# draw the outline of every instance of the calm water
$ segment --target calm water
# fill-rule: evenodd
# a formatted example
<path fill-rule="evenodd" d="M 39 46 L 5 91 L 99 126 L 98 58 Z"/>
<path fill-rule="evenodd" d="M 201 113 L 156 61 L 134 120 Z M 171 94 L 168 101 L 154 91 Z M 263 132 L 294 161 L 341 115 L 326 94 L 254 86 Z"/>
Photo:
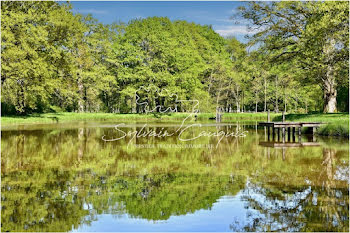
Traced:
<path fill-rule="evenodd" d="M 303 147 L 291 147 L 298 145 L 297 141 L 287 147 L 269 142 L 263 129 L 258 129 L 256 125 L 228 124 L 207 124 L 202 127 L 190 127 L 180 135 L 184 139 L 194 138 L 202 132 L 236 132 L 238 125 L 242 131 L 247 131 L 246 137 L 224 137 L 218 144 L 218 137 L 200 137 L 194 140 L 183 142 L 179 140 L 178 124 L 151 123 L 143 130 L 159 132 L 166 131 L 175 135 L 164 137 L 147 137 L 137 138 L 127 137 L 119 140 L 107 142 L 101 139 L 115 139 L 124 135 L 109 123 L 79 123 L 71 124 L 59 124 L 3 128 L 1 143 L 2 156 L 1 163 L 1 196 L 2 204 L 1 213 L 1 231 L 349 231 L 349 145 L 347 140 L 302 137 Z M 125 132 L 141 131 L 143 123 L 130 123 L 119 130 Z M 304 144 L 313 139 L 314 143 Z"/>

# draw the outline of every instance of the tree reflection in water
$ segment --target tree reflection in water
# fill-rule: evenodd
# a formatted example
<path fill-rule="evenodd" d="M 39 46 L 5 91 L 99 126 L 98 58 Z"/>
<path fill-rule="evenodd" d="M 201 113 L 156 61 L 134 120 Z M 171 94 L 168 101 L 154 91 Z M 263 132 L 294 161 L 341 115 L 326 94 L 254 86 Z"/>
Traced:
<path fill-rule="evenodd" d="M 348 231 L 348 196 L 348 145 L 323 142 L 322 147 L 286 149 L 283 157 L 278 149 L 259 147 L 259 134 L 245 126 L 249 131 L 247 138 L 225 138 L 217 149 L 210 150 L 205 148 L 191 149 L 171 148 L 173 149 L 157 148 L 146 149 L 126 148 L 127 140 L 110 143 L 106 143 L 101 140 L 102 135 L 114 133 L 110 128 L 93 128 L 87 127 L 64 129 L 50 129 L 2 131 L 2 149 L 1 171 L 2 207 L 1 211 L 2 231 L 69 231 L 98 220 L 99 214 L 111 214 L 122 218 L 125 213 L 131 217 L 155 221 L 168 219 L 172 216 L 187 215 L 202 209 L 210 210 L 220 197 L 226 195 L 240 195 L 248 210 L 245 223 L 233 221 L 227 229 L 243 231 Z M 134 143 L 144 144 L 151 143 L 178 143 L 176 137 L 158 139 L 135 139 Z M 202 138 L 194 142 L 200 144 L 217 143 L 215 138 Z M 204 130 L 216 131 L 221 128 L 208 127 Z M 225 126 L 224 130 L 228 129 L 232 130 L 235 126 Z M 194 128 L 189 134 L 197 133 Z"/>

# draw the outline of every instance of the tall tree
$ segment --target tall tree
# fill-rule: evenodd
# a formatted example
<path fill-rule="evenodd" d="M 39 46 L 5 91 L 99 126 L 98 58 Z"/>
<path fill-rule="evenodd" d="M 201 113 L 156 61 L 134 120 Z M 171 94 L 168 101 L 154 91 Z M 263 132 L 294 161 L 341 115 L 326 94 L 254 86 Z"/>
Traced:
<path fill-rule="evenodd" d="M 235 37 L 227 38 L 227 42 L 226 49 L 229 54 L 232 65 L 233 72 L 230 78 L 228 87 L 232 94 L 232 96 L 235 101 L 236 112 L 240 112 L 241 110 L 242 95 L 243 91 L 242 80 L 247 78 L 247 70 L 248 64 L 246 60 L 247 56 L 247 53 L 245 45 L 238 41 Z"/>
<path fill-rule="evenodd" d="M 222 86 L 227 76 L 229 61 L 229 56 L 225 49 L 225 40 L 216 33 L 212 28 L 182 21 L 171 21 L 167 18 L 155 17 L 143 19 L 136 19 L 129 22 L 117 39 L 114 44 L 114 59 L 118 61 L 118 67 L 115 72 L 119 88 L 119 108 L 123 112 L 129 112 L 136 108 L 134 96 L 136 90 L 143 86 L 147 86 L 151 84 L 159 88 L 166 88 L 170 93 L 177 94 L 178 98 L 183 100 L 190 99 L 201 99 L 201 106 L 203 111 L 208 109 L 207 103 L 210 102 L 210 106 L 219 103 L 222 98 L 223 88 Z M 152 93 L 144 93 L 149 101 L 150 108 L 159 104 L 163 104 L 173 105 L 173 100 L 167 96 L 163 100 L 155 99 Z M 180 102 L 178 111 L 185 110 L 185 107 Z M 214 101 L 208 96 L 216 97 Z"/>
<path fill-rule="evenodd" d="M 70 11 L 70 5 L 66 4 L 60 4 L 56 2 L 16 2 L 7 1 L 1 2 L 2 14 L 1 34 L 2 46 L 2 61 L 1 65 L 2 69 L 2 76 L 1 80 L 3 101 L 8 105 L 13 106 L 17 113 L 23 114 L 33 111 L 40 111 L 50 104 L 51 97 L 56 93 L 57 87 L 68 87 L 69 80 L 71 76 L 71 63 L 70 56 L 67 55 L 67 51 L 72 45 L 71 40 L 76 36 L 76 29 L 80 23 Z"/>
<path fill-rule="evenodd" d="M 324 92 L 324 112 L 336 112 L 336 107 L 337 87 L 342 80 L 348 77 L 349 37 L 349 8 L 347 2 L 328 1 L 322 2 L 309 1 L 307 2 L 297 2 L 299 1 L 287 2 L 249 2 L 248 6 L 240 7 L 240 16 L 249 20 L 258 32 L 251 37 L 251 43 L 259 43 L 266 47 L 273 55 L 272 61 L 277 62 L 289 62 L 294 59 L 298 60 L 299 68 L 304 70 L 304 81 L 318 83 Z"/>

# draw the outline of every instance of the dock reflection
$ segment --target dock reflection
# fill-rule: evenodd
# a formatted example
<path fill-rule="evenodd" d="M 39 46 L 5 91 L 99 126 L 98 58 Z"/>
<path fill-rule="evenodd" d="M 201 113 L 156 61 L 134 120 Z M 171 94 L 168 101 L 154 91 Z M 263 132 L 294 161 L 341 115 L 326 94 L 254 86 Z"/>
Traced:
<path fill-rule="evenodd" d="M 287 137 L 282 136 L 281 138 L 278 129 L 276 137 L 270 137 L 269 133 L 267 131 L 266 126 L 265 129 L 264 140 L 259 140 L 259 146 L 266 147 L 268 156 L 269 158 L 271 153 L 270 148 L 279 149 L 281 149 L 282 153 L 282 159 L 284 160 L 286 156 L 286 152 L 287 148 L 291 148 L 310 147 L 317 147 L 322 145 L 317 141 L 317 140 L 315 135 L 306 135 L 306 137 L 303 137 L 304 141 L 302 139 L 301 135 L 298 135 L 297 140 L 296 139 L 295 134 L 290 135 L 288 132 Z M 276 150 L 275 153 L 277 152 Z"/>
<path fill-rule="evenodd" d="M 285 142 L 267 141 L 260 141 L 259 144 L 260 146 L 276 148 L 281 148 L 298 147 L 315 146 L 320 146 L 320 143 L 316 142 Z"/>

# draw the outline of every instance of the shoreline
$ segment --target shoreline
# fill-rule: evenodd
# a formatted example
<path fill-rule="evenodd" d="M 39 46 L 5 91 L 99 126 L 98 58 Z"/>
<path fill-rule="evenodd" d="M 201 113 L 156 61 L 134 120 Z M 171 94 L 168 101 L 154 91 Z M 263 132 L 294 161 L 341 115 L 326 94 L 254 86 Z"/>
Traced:
<path fill-rule="evenodd" d="M 104 121 L 106 122 L 115 120 L 132 121 L 147 121 L 164 122 L 181 121 L 191 113 L 177 113 L 157 115 L 155 114 L 126 114 L 104 113 L 83 113 L 62 112 L 58 113 L 53 113 L 33 114 L 25 116 L 1 116 L 1 126 L 30 125 L 43 124 L 76 122 L 85 121 L 97 121 L 99 122 Z M 332 114 L 316 113 L 311 114 L 286 114 L 285 119 L 288 121 L 320 122 L 327 123 L 326 125 L 322 126 L 318 129 L 317 134 L 324 136 L 334 136 L 349 137 L 349 113 L 336 113 Z M 233 121 L 256 121 L 261 122 L 267 120 L 267 113 L 261 112 L 256 113 L 225 113 L 221 116 L 224 122 Z M 202 121 L 215 121 L 208 119 L 215 117 L 215 113 L 199 113 L 197 116 L 197 120 Z M 282 113 L 270 113 L 271 119 L 273 121 L 282 121 Z M 190 120 L 195 121 L 194 116 Z"/>
<path fill-rule="evenodd" d="M 146 120 L 177 121 L 181 121 L 191 113 L 182 113 L 160 114 L 139 114 L 133 113 L 129 114 L 109 113 L 85 113 L 63 112 L 58 113 L 53 113 L 33 114 L 25 116 L 1 116 L 1 122 L 3 125 L 24 124 L 49 123 L 69 122 L 80 121 L 95 121 L 124 120 Z M 224 113 L 223 116 L 226 120 L 261 121 L 267 120 L 267 113 Z M 215 117 L 215 113 L 200 113 L 196 115 L 198 120 L 208 120 Z M 272 113 L 270 117 L 276 117 L 282 115 L 279 113 Z"/>

